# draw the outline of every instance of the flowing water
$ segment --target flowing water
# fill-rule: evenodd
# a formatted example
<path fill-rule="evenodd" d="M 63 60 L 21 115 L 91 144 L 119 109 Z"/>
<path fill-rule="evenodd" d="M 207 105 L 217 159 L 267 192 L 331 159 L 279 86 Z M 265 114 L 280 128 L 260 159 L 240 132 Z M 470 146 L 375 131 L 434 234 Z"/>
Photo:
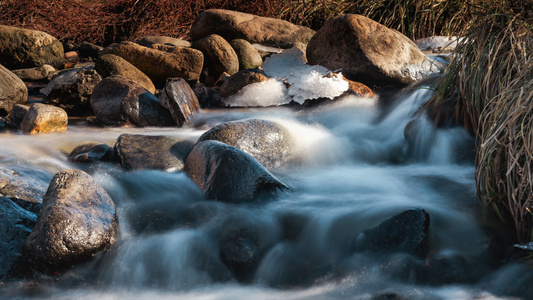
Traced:
<path fill-rule="evenodd" d="M 346 299 L 499 299 L 490 287 L 491 276 L 502 276 L 488 260 L 488 235 L 480 216 L 482 209 L 476 197 L 473 158 L 474 144 L 471 136 L 461 128 L 436 129 L 431 122 L 422 118 L 415 121 L 417 130 L 407 141 L 403 131 L 421 104 L 428 99 L 431 90 L 421 86 L 403 92 L 387 105 L 377 105 L 378 100 L 352 97 L 323 106 L 301 110 L 285 107 L 253 109 L 205 110 L 189 128 L 92 128 L 81 125 L 69 125 L 68 133 L 33 136 L 5 133 L 1 136 L 0 165 L 6 167 L 23 164 L 54 173 L 66 168 L 81 168 L 67 160 L 66 153 L 85 141 L 98 141 L 113 145 L 118 136 L 124 132 L 171 136 L 194 141 L 209 127 L 220 122 L 253 117 L 273 120 L 288 128 L 297 140 L 296 150 L 301 158 L 295 165 L 273 170 L 273 174 L 291 187 L 291 191 L 280 194 L 272 202 L 250 205 L 236 205 L 206 200 L 199 189 L 185 174 L 150 170 L 124 172 L 117 166 L 103 163 L 84 167 L 108 192 L 118 207 L 121 237 L 113 249 L 58 278 L 7 283 L 0 287 L 0 295 L 14 299 Z M 421 258 L 403 253 L 375 253 L 367 251 L 353 251 L 352 245 L 362 231 L 376 226 L 395 215 L 412 208 L 422 208 L 430 214 L 429 256 Z M 261 259 L 246 282 L 237 281 L 220 257 L 222 235 L 240 230 L 255 232 Z"/>

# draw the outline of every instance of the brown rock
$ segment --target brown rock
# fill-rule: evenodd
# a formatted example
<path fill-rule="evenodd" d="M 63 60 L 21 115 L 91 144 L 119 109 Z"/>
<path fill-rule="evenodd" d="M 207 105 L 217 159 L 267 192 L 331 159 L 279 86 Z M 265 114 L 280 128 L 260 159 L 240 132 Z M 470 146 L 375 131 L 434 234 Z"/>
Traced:
<path fill-rule="evenodd" d="M 261 56 L 257 50 L 247 41 L 242 39 L 237 39 L 230 41 L 230 46 L 232 46 L 236 53 L 238 57 L 239 61 L 239 69 L 241 70 L 259 68 L 262 64 L 263 61 Z"/>
<path fill-rule="evenodd" d="M 163 87 L 166 83 L 167 78 L 179 77 L 184 79 L 189 82 L 197 82 L 200 76 L 203 66 L 204 57 L 201 51 L 185 47 L 176 47 L 171 53 L 149 48 L 130 42 L 124 42 L 119 44 L 116 43 L 109 46 L 102 51 L 99 55 L 110 54 L 114 54 L 123 58 L 135 66 L 149 77 L 156 87 Z"/>
<path fill-rule="evenodd" d="M 165 36 L 148 36 L 141 38 L 138 42 L 141 46 L 151 47 L 156 44 L 173 46 L 184 47 L 190 47 L 191 43 L 187 41 L 181 39 Z"/>
<path fill-rule="evenodd" d="M 24 118 L 30 107 L 31 106 L 20 104 L 15 104 L 11 110 L 9 114 L 9 117 L 10 121 L 18 126 L 21 124 Z"/>
<path fill-rule="evenodd" d="M 249 69 L 240 71 L 232 76 L 222 84 L 219 90 L 219 97 L 223 99 L 230 96 L 235 94 L 243 88 L 248 85 L 254 83 L 267 81 L 269 78 L 265 73 L 259 70 L 255 69 Z"/>
<path fill-rule="evenodd" d="M 220 36 L 214 34 L 193 42 L 192 47 L 199 50 L 204 54 L 205 60 L 205 66 L 211 71 L 210 73 L 214 78 L 218 77 L 225 72 L 232 75 L 239 71 L 239 60 L 237 55 L 232 47 L 225 39 Z"/>
<path fill-rule="evenodd" d="M 190 34 L 192 40 L 197 40 L 212 34 L 216 34 L 221 36 L 228 40 L 239 39 L 243 39 L 252 43 L 256 43 L 285 48 L 291 48 L 295 42 L 300 42 L 307 43 L 313 35 L 314 31 L 306 27 L 295 25 L 289 22 L 277 19 L 261 17 L 250 14 L 228 10 L 216 9 L 210 9 L 201 13 L 196 19 L 191 27 Z"/>
<path fill-rule="evenodd" d="M 181 78 L 175 78 L 167 81 L 167 84 L 159 96 L 161 103 L 161 105 L 168 109 L 176 123 L 180 127 L 189 122 L 197 113 L 201 112 L 199 101 L 195 94 L 187 82 Z"/>
<path fill-rule="evenodd" d="M 36 81 L 47 80 L 49 75 L 57 71 L 56 70 L 56 69 L 50 65 L 45 64 L 45 65 L 38 67 L 22 69 L 15 70 L 11 71 L 20 78 L 25 81 Z"/>
<path fill-rule="evenodd" d="M 142 72 L 137 68 L 133 65 L 121 57 L 116 55 L 110 54 L 106 54 L 99 57 L 95 63 L 95 67 L 98 72 L 101 76 L 105 78 L 114 75 L 121 75 L 131 79 L 136 82 L 149 91 L 155 95 L 156 90 L 154 85 L 148 76 Z"/>
<path fill-rule="evenodd" d="M 330 19 L 313 37 L 307 46 L 307 58 L 310 64 L 318 64 L 332 70 L 341 69 L 343 74 L 348 78 L 366 83 L 382 85 L 386 84 L 400 86 L 409 84 L 432 72 L 431 64 L 427 58 L 410 39 L 398 32 L 390 29 L 364 16 L 349 14 Z"/>
<path fill-rule="evenodd" d="M 0 115 L 7 115 L 7 114 L 15 104 L 23 104 L 26 102 L 28 95 L 28 90 L 26 86 L 22 80 L 13 73 L 6 68 L 0 64 Z"/>
<path fill-rule="evenodd" d="M 21 130 L 26 133 L 35 134 L 41 133 L 64 132 L 67 130 L 68 116 L 64 110 L 58 107 L 39 103 L 35 103 L 30 108 L 26 114 L 21 124 Z"/>

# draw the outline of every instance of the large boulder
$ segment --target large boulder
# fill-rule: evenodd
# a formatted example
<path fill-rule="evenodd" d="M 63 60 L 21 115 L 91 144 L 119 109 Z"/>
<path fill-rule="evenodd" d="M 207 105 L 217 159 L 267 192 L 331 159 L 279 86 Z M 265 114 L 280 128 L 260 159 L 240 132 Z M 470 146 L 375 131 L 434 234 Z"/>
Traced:
<path fill-rule="evenodd" d="M 131 79 L 139 84 L 151 93 L 155 94 L 156 90 L 154 85 L 148 76 L 142 72 L 137 68 L 133 65 L 121 57 L 116 55 L 111 54 L 107 54 L 99 57 L 95 64 L 96 69 L 101 76 L 105 78 L 114 75 L 121 75 Z"/>
<path fill-rule="evenodd" d="M 35 103 L 30 108 L 26 114 L 20 126 L 22 132 L 33 134 L 58 132 L 59 133 L 67 131 L 68 120 L 68 116 L 65 110 L 55 106 L 39 103 Z"/>
<path fill-rule="evenodd" d="M 242 70 L 259 68 L 263 62 L 262 58 L 258 51 L 248 41 L 241 39 L 235 39 L 230 41 L 230 45 L 232 46 L 236 53 L 238 57 L 239 61 L 239 69 Z"/>
<path fill-rule="evenodd" d="M 6 68 L 0 64 L 0 116 L 8 114 L 12 107 L 16 104 L 24 104 L 27 100 L 28 94 L 28 90 L 26 86 L 22 80 L 13 73 Z"/>
<path fill-rule="evenodd" d="M 48 64 L 56 68 L 64 68 L 64 52 L 62 43 L 58 40 L 45 32 L 24 29 L 8 26 L 0 25 L 0 63 L 9 69 L 18 69 L 36 67 Z"/>
<path fill-rule="evenodd" d="M 41 89 L 41 93 L 46 94 L 46 103 L 54 105 L 63 108 L 70 116 L 79 115 L 83 116 L 92 115 L 92 111 L 90 105 L 90 98 L 93 91 L 96 86 L 102 79 L 102 78 L 93 66 L 76 69 L 63 73 L 55 77 L 45 88 Z"/>
<path fill-rule="evenodd" d="M 189 154 L 186 160 L 184 170 L 187 174 L 202 190 L 207 198 L 209 199 L 233 203 L 244 203 L 262 200 L 281 190 L 282 191 L 290 188 L 280 181 L 251 156 L 236 148 L 218 141 L 211 141 L 199 142 Z"/>
<path fill-rule="evenodd" d="M 123 167 L 128 170 L 143 169 L 158 169 L 170 172 L 181 171 L 184 166 L 184 162 L 185 158 L 192 148 L 192 143 L 167 136 L 151 136 L 145 135 L 123 134 L 118 137 L 115 147 L 115 151 Z"/>
<path fill-rule="evenodd" d="M 295 152 L 295 141 L 289 131 L 281 125 L 270 121 L 257 119 L 244 119 L 246 120 L 233 121 L 220 124 L 212 128 L 200 136 L 198 143 L 209 140 L 216 140 L 237 148 L 245 152 L 250 155 L 260 163 L 267 168 L 276 168 L 285 166 L 296 159 Z"/>
<path fill-rule="evenodd" d="M 215 34 L 213 34 L 193 42 L 192 47 L 201 51 L 204 55 L 205 60 L 204 65 L 210 70 L 210 74 L 217 79 L 223 72 L 233 75 L 239 71 L 239 60 L 237 55 L 231 45 L 222 37 Z"/>
<path fill-rule="evenodd" d="M 101 52 L 100 55 L 110 54 L 114 54 L 123 58 L 135 66 L 149 77 L 153 82 L 159 88 L 164 86 L 167 78 L 179 77 L 184 79 L 189 82 L 197 82 L 203 67 L 203 54 L 198 50 L 186 47 L 173 47 L 172 53 L 149 48 L 130 42 L 124 42 L 119 44 L 117 43 L 110 45 Z"/>
<path fill-rule="evenodd" d="M 158 98 L 134 81 L 126 77 L 119 75 L 114 75 L 104 79 L 96 86 L 90 99 L 90 103 L 98 121 L 105 124 L 114 125 L 155 126 L 171 126 L 175 124 L 169 111 L 162 106 Z"/>
<path fill-rule="evenodd" d="M 162 105 L 167 108 L 170 112 L 177 125 L 181 127 L 185 124 L 190 122 L 195 115 L 201 111 L 200 105 L 198 99 L 188 83 L 183 78 L 174 78 L 168 80 L 166 85 L 159 95 L 160 100 Z"/>
<path fill-rule="evenodd" d="M 409 38 L 394 30 L 388 28 L 364 16 L 349 14 L 329 19 L 326 23 L 313 37 L 309 42 L 306 53 L 309 64 L 321 65 L 331 70 L 341 69 L 342 73 L 350 79 L 370 84 L 403 86 L 418 80 L 436 70 L 432 63 Z"/>
<path fill-rule="evenodd" d="M 192 26 L 190 32 L 190 36 L 192 40 L 197 40 L 212 34 L 223 36 L 226 40 L 243 39 L 253 43 L 257 43 L 272 46 L 278 46 L 282 48 L 290 48 L 297 42 L 307 43 L 313 35 L 314 31 L 306 27 L 295 25 L 289 22 L 277 19 L 261 17 L 255 15 L 239 12 L 220 9 L 210 9 L 203 12 L 197 17 Z"/>
<path fill-rule="evenodd" d="M 118 219 L 115 205 L 112 200 L 102 187 L 95 182 L 87 173 L 79 170 L 67 169 L 56 174 L 52 180 L 43 201 L 43 205 L 35 227 L 24 243 L 23 256 L 28 265 L 38 271 L 49 274 L 55 274 L 63 271 L 78 263 L 84 262 L 100 252 L 106 249 L 116 241 L 118 234 Z"/>

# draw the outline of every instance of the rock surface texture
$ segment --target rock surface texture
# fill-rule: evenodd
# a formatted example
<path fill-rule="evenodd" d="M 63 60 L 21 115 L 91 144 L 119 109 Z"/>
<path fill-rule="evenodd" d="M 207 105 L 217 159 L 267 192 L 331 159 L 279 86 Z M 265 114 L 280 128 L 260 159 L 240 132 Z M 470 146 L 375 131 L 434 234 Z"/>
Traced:
<path fill-rule="evenodd" d="M 156 90 L 154 85 L 150 78 L 133 65 L 121 57 L 116 55 L 111 54 L 107 54 L 99 57 L 95 64 L 95 68 L 101 76 L 105 78 L 114 75 L 121 75 L 131 79 L 139 84 L 150 92 L 155 94 Z"/>
<path fill-rule="evenodd" d="M 201 51 L 204 55 L 205 59 L 204 64 L 210 71 L 210 75 L 217 78 L 224 72 L 233 75 L 239 71 L 239 60 L 237 55 L 231 45 L 222 37 L 215 34 L 213 34 L 193 42 L 192 47 Z"/>
<path fill-rule="evenodd" d="M 24 117 L 20 127 L 21 131 L 32 134 L 60 132 L 64 132 L 67 130 L 68 120 L 68 116 L 65 110 L 55 106 L 38 103 L 34 103 L 30 108 Z"/>
<path fill-rule="evenodd" d="M 13 73 L 6 68 L 0 64 L 0 116 L 7 115 L 15 104 L 23 104 L 26 102 L 28 95 L 28 90 L 26 86 L 22 80 Z"/>
<path fill-rule="evenodd" d="M 168 109 L 177 125 L 181 127 L 185 124 L 190 122 L 195 115 L 201 111 L 200 105 L 198 99 L 188 83 L 183 78 L 174 78 L 167 81 L 167 84 L 161 92 L 159 96 L 161 103 L 161 105 Z"/>
<path fill-rule="evenodd" d="M 235 39 L 230 41 L 230 45 L 232 46 L 236 53 L 238 57 L 239 61 L 239 69 L 241 70 L 252 69 L 257 68 L 261 66 L 263 61 L 261 56 L 257 50 L 247 41 L 242 39 Z"/>

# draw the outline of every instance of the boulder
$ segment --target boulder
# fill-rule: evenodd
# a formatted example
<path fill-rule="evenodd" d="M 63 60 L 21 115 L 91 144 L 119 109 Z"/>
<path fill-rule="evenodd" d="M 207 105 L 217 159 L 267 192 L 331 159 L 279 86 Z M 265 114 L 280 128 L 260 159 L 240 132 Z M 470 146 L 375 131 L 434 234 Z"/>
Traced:
<path fill-rule="evenodd" d="M 8 168 L 4 167 L 0 167 L 0 195 L 34 204 L 41 203 L 50 181 L 53 176 L 47 172 L 31 167 L 16 166 Z M 26 209 L 26 205 L 23 205 Z"/>
<path fill-rule="evenodd" d="M 67 130 L 68 116 L 65 110 L 55 106 L 39 103 L 35 103 L 30 108 L 24 117 L 20 127 L 21 131 L 32 134 L 59 132 L 64 132 Z"/>
<path fill-rule="evenodd" d="M 252 44 L 245 40 L 241 39 L 235 39 L 230 41 L 230 44 L 235 51 L 238 57 L 239 63 L 239 69 L 242 70 L 249 69 L 253 69 L 257 68 L 261 66 L 263 61 L 261 56 L 257 50 L 252 46 Z"/>
<path fill-rule="evenodd" d="M 118 234 L 118 221 L 115 204 L 103 188 L 99 185 L 86 173 L 80 170 L 68 169 L 56 174 L 52 180 L 43 201 L 43 205 L 32 233 L 28 237 L 24 244 L 23 251 L 23 256 L 28 265 L 36 270 L 50 275 L 59 273 L 79 263 L 86 261 L 98 253 L 105 250 L 116 241 Z"/>
<path fill-rule="evenodd" d="M 148 36 L 141 38 L 137 43 L 143 46 L 150 47 L 155 44 L 167 45 L 171 46 L 184 47 L 190 47 L 191 43 L 187 41 L 181 39 L 165 36 Z"/>
<path fill-rule="evenodd" d="M 170 172 L 181 171 L 184 166 L 184 162 L 185 158 L 192 148 L 193 143 L 166 136 L 154 136 L 127 134 L 123 134 L 118 137 L 115 147 L 115 151 L 123 167 L 128 170 L 143 169 L 155 169 L 164 170 Z"/>
<path fill-rule="evenodd" d="M 4 25 L 0 25 L 0 63 L 9 69 L 16 69 L 36 67 L 48 64 L 58 69 L 63 68 L 64 62 L 64 52 L 62 43 L 50 35 L 44 32 L 33 30 L 23 29 Z"/>
<path fill-rule="evenodd" d="M 116 125 L 155 126 L 171 126 L 175 124 L 169 111 L 162 106 L 158 98 L 141 86 L 132 80 L 126 77 L 118 75 L 113 75 L 102 80 L 95 88 L 91 97 L 90 102 L 92 108 L 96 116 L 97 120 L 105 124 Z"/>
<path fill-rule="evenodd" d="M 100 161 L 112 161 L 114 154 L 113 148 L 105 144 L 88 142 L 90 143 L 85 143 L 78 146 L 73 149 L 68 156 L 68 159 L 73 162 L 82 163 L 90 163 Z"/>
<path fill-rule="evenodd" d="M 84 41 L 79 45 L 79 56 L 85 58 L 90 58 L 95 59 L 99 58 L 100 54 L 100 53 L 104 48 L 95 44 Z"/>
<path fill-rule="evenodd" d="M 204 58 L 202 53 L 198 50 L 186 47 L 174 47 L 171 53 L 149 48 L 130 42 L 124 42 L 119 44 L 117 43 L 110 45 L 102 51 L 101 55 L 108 54 L 114 54 L 123 58 L 135 66 L 150 78 L 156 87 L 163 87 L 166 83 L 167 78 L 179 77 L 184 79 L 189 82 L 196 82 L 200 78 L 200 74 L 202 70 Z"/>
<path fill-rule="evenodd" d="M 96 85 L 103 79 L 98 73 L 93 66 L 74 69 L 61 74 L 55 77 L 45 88 L 41 89 L 41 93 L 46 94 L 46 103 L 63 108 L 69 115 L 76 116 L 85 116 L 93 114 L 90 104 L 90 98 Z"/>
<path fill-rule="evenodd" d="M 256 43 L 285 48 L 291 48 L 295 42 L 307 43 L 313 35 L 314 31 L 306 27 L 295 25 L 289 22 L 278 19 L 260 17 L 255 15 L 239 12 L 220 9 L 209 9 L 199 14 L 190 29 L 190 36 L 192 40 L 197 40 L 212 34 L 223 36 L 226 40 L 243 39 L 252 43 Z"/>
<path fill-rule="evenodd" d="M 98 72 L 101 76 L 105 78 L 114 75 L 121 75 L 125 77 L 129 78 L 136 82 L 147 90 L 153 94 L 155 94 L 156 90 L 154 85 L 148 76 L 142 72 L 137 68 L 133 65 L 121 57 L 116 55 L 111 54 L 107 54 L 99 57 L 95 63 L 95 67 Z"/>
<path fill-rule="evenodd" d="M 289 187 L 280 181 L 251 156 L 236 148 L 218 141 L 204 141 L 198 143 L 189 154 L 186 160 L 184 170 L 187 174 L 200 188 L 208 199 L 234 203 L 244 203 L 261 200 L 279 191 L 289 190 Z"/>
<path fill-rule="evenodd" d="M 204 64 L 210 71 L 210 75 L 217 78 L 223 73 L 225 72 L 232 75 L 239 71 L 239 60 L 237 55 L 231 45 L 222 37 L 218 35 L 213 34 L 193 42 L 192 47 L 199 50 L 203 53 L 205 59 Z"/>
<path fill-rule="evenodd" d="M 430 61 L 409 38 L 394 30 L 388 28 L 364 16 L 349 14 L 329 19 L 323 27 L 313 36 L 308 45 L 306 54 L 309 64 L 321 65 L 331 70 L 341 69 L 342 73 L 350 79 L 369 84 L 403 86 L 412 83 L 437 70 Z"/>
<path fill-rule="evenodd" d="M 0 281 L 8 274 L 17 260 L 22 254 L 22 250 L 24 242 L 34 226 L 37 219 L 37 215 L 24 209 L 8 198 L 0 195 Z"/>
<path fill-rule="evenodd" d="M 26 86 L 22 80 L 13 73 L 6 68 L 0 64 L 0 116 L 9 114 L 8 113 L 15 104 L 24 104 L 27 100 L 28 94 L 28 90 Z"/>
<path fill-rule="evenodd" d="M 38 81 L 47 80 L 50 75 L 55 72 L 56 72 L 56 70 L 53 66 L 46 64 L 39 67 L 28 68 L 24 69 L 13 70 L 12 72 L 24 81 Z"/>
<path fill-rule="evenodd" d="M 176 124 L 180 127 L 187 123 L 189 123 L 194 116 L 201 111 L 198 99 L 188 83 L 183 78 L 174 78 L 168 80 L 166 85 L 159 95 L 161 105 L 169 110 Z"/>
<path fill-rule="evenodd" d="M 386 220 L 376 227 L 361 232 L 355 239 L 353 243 L 353 249 L 356 251 L 369 251 L 375 253 L 382 253 L 403 252 L 413 254 L 422 257 L 427 256 L 429 232 L 430 218 L 428 213 L 422 209 L 411 209 L 405 211 Z"/>
<path fill-rule="evenodd" d="M 233 75 L 221 85 L 218 95 L 222 100 L 233 95 L 238 93 L 241 89 L 250 84 L 267 81 L 269 78 L 263 71 L 256 69 L 248 69 L 246 70 L 242 70 L 237 73 Z"/>
<path fill-rule="evenodd" d="M 250 155 L 260 163 L 267 168 L 277 168 L 285 166 L 296 159 L 295 152 L 295 141 L 289 131 L 280 125 L 276 123 L 269 121 L 257 119 L 244 119 L 246 120 L 233 121 L 220 124 L 212 128 L 200 136 L 198 143 L 209 140 L 216 140 L 237 148 L 245 152 Z"/>

